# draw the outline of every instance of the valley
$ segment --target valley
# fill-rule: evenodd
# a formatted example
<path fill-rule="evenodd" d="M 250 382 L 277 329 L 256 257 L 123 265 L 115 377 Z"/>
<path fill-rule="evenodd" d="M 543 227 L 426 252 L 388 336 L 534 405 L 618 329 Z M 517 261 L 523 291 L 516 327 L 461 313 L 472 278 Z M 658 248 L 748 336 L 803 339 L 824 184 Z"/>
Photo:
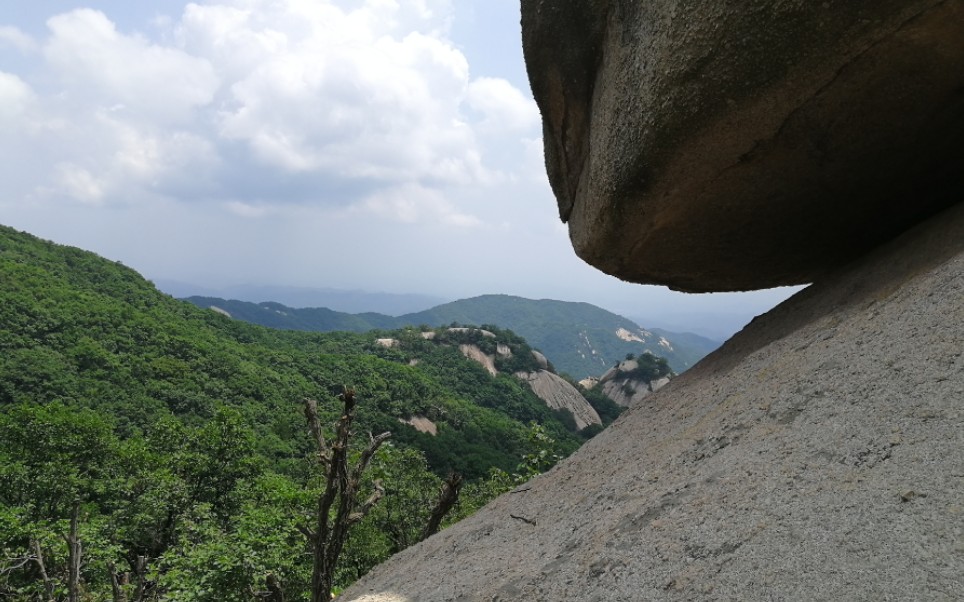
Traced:
<path fill-rule="evenodd" d="M 380 314 L 349 315 L 325 310 L 293 310 L 277 305 L 219 301 L 215 311 L 169 297 L 132 269 L 82 250 L 58 245 L 0 225 L 0 541 L 12 553 L 38 548 L 51 573 L 65 574 L 70 551 L 57 540 L 65 533 L 88 546 L 82 573 L 91 591 L 110 583 L 119 564 L 158 596 L 185 596 L 186 574 L 200 571 L 231 589 L 262 587 L 242 551 L 258 554 L 265 566 L 283 573 L 292 593 L 304 586 L 307 570 L 298 531 L 305 519 L 306 502 L 320 485 L 310 470 L 312 444 L 302 414 L 303 399 L 317 399 L 320 422 L 331 429 L 339 417 L 339 393 L 352 386 L 360 400 L 354 430 L 364 444 L 365 433 L 391 432 L 391 441 L 376 454 L 364 491 L 385 487 L 386 499 L 353 532 L 337 582 L 344 586 L 390 555 L 415 542 L 443 479 L 455 472 L 464 479 L 463 495 L 444 525 L 465 517 L 492 497 L 551 467 L 619 416 L 623 409 L 599 389 L 587 390 L 558 373 L 551 360 L 511 329 L 482 322 L 484 317 L 508 317 L 512 305 L 530 306 L 528 321 L 547 311 L 531 303 L 555 306 L 557 320 L 572 308 L 599 313 L 598 307 L 493 296 L 442 306 L 394 321 Z M 40 591 L 46 585 L 30 571 L 0 575 L 0 593 Z M 330 332 L 271 328 L 235 319 L 246 310 L 277 318 L 273 326 L 329 324 Z M 616 340 L 639 345 L 647 335 L 639 329 Z M 670 374 L 669 364 L 662 360 L 659 378 Z M 216 566 L 205 558 L 218 553 Z"/>

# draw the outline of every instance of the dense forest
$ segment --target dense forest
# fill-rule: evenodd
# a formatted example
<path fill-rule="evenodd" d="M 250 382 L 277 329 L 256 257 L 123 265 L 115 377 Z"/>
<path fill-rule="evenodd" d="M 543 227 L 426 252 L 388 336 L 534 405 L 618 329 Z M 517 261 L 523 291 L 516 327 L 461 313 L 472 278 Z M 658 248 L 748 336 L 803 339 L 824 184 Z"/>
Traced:
<path fill-rule="evenodd" d="M 393 433 L 372 458 L 359 495 L 383 488 L 385 496 L 353 528 L 336 573 L 336 585 L 345 585 L 388 556 L 418 540 L 445 478 L 455 471 L 465 479 L 460 502 L 444 520 L 454 521 L 577 448 L 591 432 L 574 432 L 570 414 L 552 411 L 521 382 L 505 374 L 494 376 L 459 352 L 459 343 L 508 346 L 513 354 L 499 359 L 503 370 L 531 369 L 532 353 L 524 338 L 489 325 L 496 338 L 479 337 L 477 330 L 431 329 L 431 340 L 418 328 L 362 333 L 317 333 L 280 331 L 240 322 L 162 294 L 133 270 L 81 250 L 57 245 L 0 226 L 0 598 L 15 600 L 256 600 L 282 587 L 287 600 L 305 599 L 312 565 L 304 529 L 323 484 L 303 407 L 304 399 L 317 399 L 321 425 L 330 430 L 343 411 L 337 398 L 347 384 L 356 390 L 358 403 L 351 456 L 356 457 L 368 442 L 368 433 Z M 590 395 L 590 400 L 609 422 L 619 413 L 608 399 Z M 433 436 L 401 421 L 428 418 L 438 430 Z M 379 345 L 378 339 L 392 338 L 394 345 Z"/>

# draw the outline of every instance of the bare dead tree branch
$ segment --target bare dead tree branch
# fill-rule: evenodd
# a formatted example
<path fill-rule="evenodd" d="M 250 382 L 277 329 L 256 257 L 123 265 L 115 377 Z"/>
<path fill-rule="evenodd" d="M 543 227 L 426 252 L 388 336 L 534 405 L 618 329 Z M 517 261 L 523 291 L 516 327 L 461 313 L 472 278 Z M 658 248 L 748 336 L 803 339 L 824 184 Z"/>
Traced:
<path fill-rule="evenodd" d="M 35 561 L 34 555 L 29 554 L 25 556 L 17 557 L 6 556 L 5 561 L 10 563 L 0 567 L 0 575 L 4 575 L 15 571 L 25 566 L 31 562 Z"/>
<path fill-rule="evenodd" d="M 390 438 L 390 432 L 370 438 L 369 443 L 353 468 L 349 470 L 349 444 L 352 436 L 351 425 L 354 419 L 356 403 L 354 390 L 346 387 L 340 398 L 343 403 L 343 410 L 336 426 L 334 439 L 329 447 L 322 433 L 317 408 L 317 401 L 304 399 L 305 414 L 310 432 L 319 450 L 319 462 L 326 472 L 325 488 L 317 501 L 314 530 L 304 526 L 298 529 L 312 542 L 313 564 L 311 598 L 312 602 L 329 602 L 335 569 L 352 525 L 363 518 L 384 494 L 384 490 L 378 482 L 373 493 L 360 507 L 358 501 L 362 476 L 381 444 Z"/>
<path fill-rule="evenodd" d="M 392 437 L 390 432 L 385 432 L 375 437 L 369 434 L 369 445 L 362 453 L 352 472 L 351 479 L 354 482 L 359 482 L 363 473 L 368 467 L 374 455 L 382 444 Z"/>
<path fill-rule="evenodd" d="M 385 494 L 385 490 L 380 479 L 373 482 L 374 491 L 368 499 L 360 506 L 358 510 L 352 513 L 349 517 L 350 524 L 353 524 L 363 519 Z"/>
<path fill-rule="evenodd" d="M 43 582 L 47 602 L 53 602 L 54 598 L 55 584 L 48 574 L 44 560 L 42 548 L 38 539 L 32 538 L 30 541 L 30 545 L 33 552 L 33 559 L 36 563 Z"/>
<path fill-rule="evenodd" d="M 438 532 L 442 521 L 447 514 L 454 506 L 458 500 L 463 479 L 461 475 L 453 471 L 444 482 L 440 490 L 437 502 L 430 515 L 429 520 L 425 527 L 419 541 L 423 540 Z"/>
<path fill-rule="evenodd" d="M 64 538 L 68 546 L 68 602 L 79 602 L 80 598 L 80 592 L 79 588 L 80 578 L 80 572 L 82 557 L 82 546 L 79 536 L 79 526 L 80 500 L 75 500 L 73 506 L 71 515 L 69 532 Z"/>
<path fill-rule="evenodd" d="M 321 465 L 326 466 L 329 460 L 329 451 L 320 423 L 317 407 L 317 401 L 309 398 L 304 398 L 304 411 L 310 432 L 316 444 L 318 452 L 318 460 Z"/>

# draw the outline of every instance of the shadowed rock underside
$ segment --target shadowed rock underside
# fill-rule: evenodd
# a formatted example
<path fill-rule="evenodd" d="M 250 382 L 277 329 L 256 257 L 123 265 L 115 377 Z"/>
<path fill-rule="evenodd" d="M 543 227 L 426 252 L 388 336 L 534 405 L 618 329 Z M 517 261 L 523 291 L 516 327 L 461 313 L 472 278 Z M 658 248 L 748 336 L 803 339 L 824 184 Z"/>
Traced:
<path fill-rule="evenodd" d="M 695 291 L 743 290 L 809 282 L 962 198 L 964 191 L 964 0 L 861 0 L 830 2 L 759 0 L 636 1 L 632 0 L 522 0 L 523 46 L 532 89 L 543 116 L 546 163 L 551 183 L 577 253 L 590 264 L 626 280 Z"/>

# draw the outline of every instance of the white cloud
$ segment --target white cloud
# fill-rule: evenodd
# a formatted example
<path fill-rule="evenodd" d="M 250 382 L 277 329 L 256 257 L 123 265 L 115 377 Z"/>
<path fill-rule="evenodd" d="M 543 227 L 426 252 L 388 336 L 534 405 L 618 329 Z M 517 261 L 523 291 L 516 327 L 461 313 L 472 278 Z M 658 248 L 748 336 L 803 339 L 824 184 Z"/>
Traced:
<path fill-rule="evenodd" d="M 4 128 L 4 123 L 9 124 L 22 117 L 34 100 L 34 93 L 28 85 L 15 75 L 0 71 L 0 128 Z"/>
<path fill-rule="evenodd" d="M 506 80 L 499 78 L 483 77 L 473 80 L 468 88 L 467 101 L 472 108 L 485 115 L 485 126 L 524 130 L 528 130 L 538 125 L 540 117 L 538 109 L 534 101 L 524 95 Z"/>
<path fill-rule="evenodd" d="M 33 77 L 0 73 L 0 124 L 9 135 L 0 140 L 0 157 L 14 158 L 1 175 L 22 179 L 6 189 L 30 192 L 50 202 L 63 197 L 106 206 L 171 200 L 184 203 L 210 202 L 239 216 L 264 217 L 269 206 L 308 204 L 335 210 L 356 205 L 363 213 L 391 220 L 473 228 L 508 199 L 493 191 L 526 170 L 522 139 L 537 134 L 532 102 L 503 79 L 473 78 L 467 58 L 449 36 L 453 8 L 449 0 L 215 0 L 188 5 L 177 19 L 152 21 L 153 37 L 122 31 L 102 12 L 83 8 L 49 18 L 48 33 L 30 59 L 39 65 Z"/>
<path fill-rule="evenodd" d="M 95 205 L 102 204 L 106 190 L 106 182 L 102 179 L 97 177 L 87 170 L 75 164 L 63 163 L 56 166 L 56 188 L 52 191 L 81 202 Z"/>
<path fill-rule="evenodd" d="M 291 0 L 254 11 L 225 6 L 190 6 L 179 33 L 187 47 L 210 51 L 223 72 L 239 75 L 230 87 L 229 100 L 219 119 L 221 136 L 245 142 L 262 163 L 293 172 L 326 171 L 349 177 L 394 182 L 425 180 L 468 183 L 484 179 L 485 173 L 473 132 L 460 112 L 460 102 L 469 83 L 469 66 L 462 53 L 430 27 L 428 33 L 397 28 L 397 18 L 405 6 L 421 20 L 436 14 L 423 3 L 368 2 L 350 11 L 324 2 L 304 3 Z"/>
<path fill-rule="evenodd" d="M 437 224 L 462 228 L 472 228 L 483 225 L 478 217 L 460 211 L 439 192 L 417 185 L 406 185 L 378 192 L 368 197 L 360 207 L 361 211 L 382 219 L 409 224 L 428 220 Z"/>
<path fill-rule="evenodd" d="M 11 26 L 0 26 L 0 47 L 5 46 L 9 46 L 14 48 L 23 53 L 29 53 L 37 50 L 37 45 L 33 38 L 16 28 Z"/>
<path fill-rule="evenodd" d="M 51 37 L 44 47 L 44 55 L 69 92 L 74 103 L 88 101 L 104 108 L 122 104 L 128 110 L 159 125 L 188 120 L 194 110 L 211 102 L 219 84 L 213 69 L 207 60 L 189 55 L 178 49 L 156 45 L 139 36 L 122 35 L 104 14 L 90 9 L 80 9 L 48 19 Z"/>
<path fill-rule="evenodd" d="M 150 128 L 138 126 L 102 113 L 99 120 L 105 134 L 111 134 L 113 155 L 105 159 L 110 171 L 129 185 L 161 190 L 176 188 L 182 191 L 208 189 L 210 185 L 211 172 L 221 164 L 214 144 L 206 138 L 185 130 Z"/>
<path fill-rule="evenodd" d="M 253 204 L 235 200 L 223 202 L 224 208 L 229 212 L 235 215 L 246 218 L 259 218 L 276 213 L 276 211 L 273 207 L 263 204 Z"/>

